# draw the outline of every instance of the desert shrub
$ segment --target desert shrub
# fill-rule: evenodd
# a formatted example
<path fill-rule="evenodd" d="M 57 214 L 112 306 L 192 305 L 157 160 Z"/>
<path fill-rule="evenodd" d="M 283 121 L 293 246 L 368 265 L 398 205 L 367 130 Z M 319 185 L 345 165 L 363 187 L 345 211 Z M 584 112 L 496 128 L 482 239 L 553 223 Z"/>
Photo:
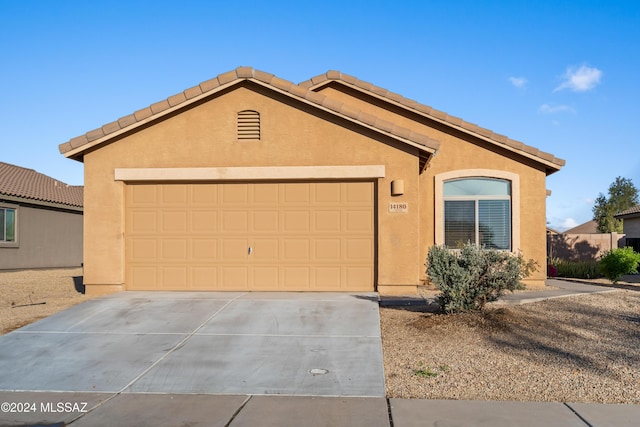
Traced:
<path fill-rule="evenodd" d="M 606 252 L 600 259 L 598 269 L 606 278 L 615 283 L 624 275 L 633 273 L 637 271 L 637 267 L 640 262 L 640 254 L 633 251 L 633 248 L 629 247 L 619 248 Z"/>
<path fill-rule="evenodd" d="M 458 251 L 454 251 L 442 246 L 434 246 L 429 249 L 426 266 L 430 281 L 440 290 L 439 303 L 442 310 L 448 313 L 482 309 L 487 302 L 494 301 L 508 290 L 512 291 L 525 288 L 521 280 L 535 270 L 536 264 L 533 260 L 526 261 L 522 255 L 491 249 L 487 249 L 468 243 Z"/>
<path fill-rule="evenodd" d="M 552 259 L 549 264 L 556 268 L 556 276 L 548 275 L 551 277 L 579 278 L 584 279 L 592 279 L 602 277 L 602 275 L 598 269 L 598 261 L 573 261 L 557 259 Z"/>

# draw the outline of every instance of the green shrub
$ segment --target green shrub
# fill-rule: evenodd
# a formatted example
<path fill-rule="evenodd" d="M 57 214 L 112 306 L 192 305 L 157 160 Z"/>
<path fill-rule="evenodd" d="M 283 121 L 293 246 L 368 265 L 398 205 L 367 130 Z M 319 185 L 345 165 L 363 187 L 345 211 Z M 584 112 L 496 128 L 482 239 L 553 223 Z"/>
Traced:
<path fill-rule="evenodd" d="M 548 263 L 556 268 L 556 277 L 591 279 L 602 277 L 602 275 L 598 270 L 598 261 L 572 261 L 557 259 L 551 259 Z"/>
<path fill-rule="evenodd" d="M 442 310 L 448 313 L 482 309 L 487 302 L 494 301 L 508 290 L 524 289 L 521 280 L 537 268 L 534 260 L 525 261 L 521 253 L 516 255 L 508 252 L 491 249 L 485 249 L 469 243 L 458 251 L 454 251 L 442 246 L 434 246 L 429 249 L 427 260 L 427 273 L 431 282 L 440 290 L 439 303 Z"/>
<path fill-rule="evenodd" d="M 606 278 L 615 283 L 624 275 L 633 273 L 637 271 L 637 267 L 640 262 L 640 254 L 633 251 L 633 248 L 629 247 L 619 248 L 606 252 L 601 258 L 599 264 L 599 270 Z"/>

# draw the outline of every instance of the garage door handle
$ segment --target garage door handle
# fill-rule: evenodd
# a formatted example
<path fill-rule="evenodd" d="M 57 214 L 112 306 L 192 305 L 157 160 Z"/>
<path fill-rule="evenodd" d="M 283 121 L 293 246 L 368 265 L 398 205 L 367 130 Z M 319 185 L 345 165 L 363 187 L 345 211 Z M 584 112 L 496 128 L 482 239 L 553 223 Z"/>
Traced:
<path fill-rule="evenodd" d="M 251 255 L 252 253 L 252 249 L 251 245 L 248 249 L 248 254 Z"/>

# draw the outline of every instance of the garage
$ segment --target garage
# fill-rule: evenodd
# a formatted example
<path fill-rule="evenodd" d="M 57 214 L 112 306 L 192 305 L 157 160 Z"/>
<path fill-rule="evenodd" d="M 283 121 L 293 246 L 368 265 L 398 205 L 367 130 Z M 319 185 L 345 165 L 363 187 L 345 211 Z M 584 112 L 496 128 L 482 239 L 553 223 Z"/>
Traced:
<path fill-rule="evenodd" d="M 375 252 L 374 181 L 285 181 L 277 182 L 135 183 L 125 183 L 125 280 L 128 290 L 321 291 L 374 291 Z"/>

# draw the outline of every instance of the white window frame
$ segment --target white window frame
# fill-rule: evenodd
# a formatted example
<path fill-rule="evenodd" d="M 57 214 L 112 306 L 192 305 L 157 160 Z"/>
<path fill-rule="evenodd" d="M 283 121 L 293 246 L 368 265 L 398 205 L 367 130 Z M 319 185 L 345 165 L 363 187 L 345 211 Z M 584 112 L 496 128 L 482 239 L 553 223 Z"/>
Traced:
<path fill-rule="evenodd" d="M 0 209 L 4 210 L 9 209 L 14 210 L 15 214 L 14 215 L 14 241 L 10 241 L 0 240 L 0 247 L 19 247 L 19 206 L 10 204 L 0 203 Z M 4 228 L 5 224 L 1 224 L 0 227 Z M 6 211 L 5 213 L 5 222 L 6 224 Z"/>
<path fill-rule="evenodd" d="M 511 252 L 519 251 L 521 246 L 520 221 L 520 178 L 518 174 L 505 171 L 486 169 L 468 169 L 445 172 L 435 175 L 435 245 L 444 245 L 445 241 L 444 206 L 445 199 L 444 194 L 444 182 L 457 179 L 476 178 L 481 178 L 498 179 L 510 181 L 511 187 Z M 472 200 L 482 198 L 495 200 L 501 198 L 494 196 L 476 196 L 466 197 L 459 197 L 459 200 Z M 455 196 L 446 197 L 447 200 L 454 200 Z M 478 209 L 476 209 L 476 224 L 477 222 Z"/>

